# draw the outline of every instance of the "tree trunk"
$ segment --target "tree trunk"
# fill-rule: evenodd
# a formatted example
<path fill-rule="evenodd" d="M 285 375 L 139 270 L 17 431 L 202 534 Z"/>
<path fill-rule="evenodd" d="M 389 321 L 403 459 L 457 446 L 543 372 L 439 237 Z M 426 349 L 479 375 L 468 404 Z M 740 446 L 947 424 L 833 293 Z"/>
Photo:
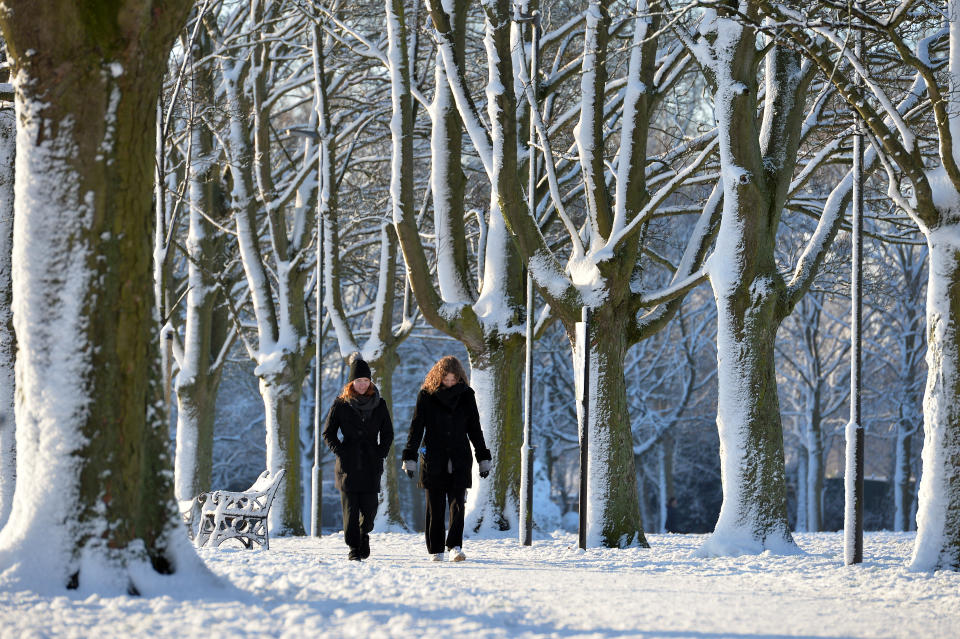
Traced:
<path fill-rule="evenodd" d="M 244 268 L 257 327 L 258 347 L 251 355 L 257 363 L 256 372 L 265 407 L 266 467 L 272 473 L 284 467 L 285 474 L 272 506 L 269 519 L 270 533 L 278 535 L 303 535 L 299 409 L 303 381 L 306 377 L 309 345 L 304 289 L 306 274 L 296 253 L 304 249 L 304 237 L 310 225 L 293 223 L 299 234 L 292 242 L 286 234 L 288 221 L 283 218 L 279 207 L 269 212 L 273 268 L 269 270 L 260 247 L 259 230 L 262 221 L 258 213 L 276 203 L 270 179 L 269 146 L 266 133 L 269 126 L 269 114 L 263 108 L 264 82 L 262 60 L 255 76 L 250 76 L 243 63 L 221 55 L 224 92 L 230 107 L 230 135 L 226 138 L 230 153 L 231 204 L 236 222 L 238 247 Z M 263 42 L 254 47 L 256 56 L 266 56 Z M 266 199 L 262 202 L 255 197 L 255 184 Z M 253 4 L 258 11 L 266 8 L 261 4 Z M 253 101 L 247 90 L 253 86 Z M 276 5 L 271 4 L 265 7 L 271 12 Z"/>
<path fill-rule="evenodd" d="M 956 319 L 960 314 L 960 244 L 956 239 L 956 227 L 949 225 L 944 228 L 931 230 L 926 233 L 929 250 L 929 268 L 927 294 L 928 375 L 924 403 L 924 441 L 922 455 L 923 463 L 917 518 L 918 529 L 911 567 L 922 570 L 945 569 L 960 570 L 960 453 L 960 375 L 956 364 L 960 359 L 960 341 L 957 334 Z"/>
<path fill-rule="evenodd" d="M 701 556 L 753 554 L 768 550 L 786 553 L 797 553 L 788 525 L 783 437 L 775 369 L 775 338 L 780 324 L 810 282 L 789 291 L 779 272 L 775 257 L 777 228 L 795 165 L 803 121 L 806 90 L 812 75 L 802 71 L 798 53 L 782 46 L 766 53 L 764 109 L 762 123 L 757 120 L 757 33 L 748 21 L 726 15 L 712 24 L 716 57 L 714 103 L 718 123 L 723 192 L 723 213 L 714 253 L 707 262 L 717 307 L 718 402 L 717 417 L 720 445 L 723 503 L 715 530 L 698 551 Z M 755 16 L 756 5 L 748 4 L 747 11 Z"/>
<path fill-rule="evenodd" d="M 667 507 L 671 498 L 675 497 L 673 472 L 675 445 L 673 436 L 667 431 L 662 436 L 658 445 L 659 477 L 660 526 L 661 532 L 666 532 Z"/>
<path fill-rule="evenodd" d="M 500 531 L 515 529 L 518 523 L 520 472 L 520 450 L 522 442 L 522 384 L 517 383 L 517 372 L 523 370 L 524 354 L 523 335 L 517 334 L 510 336 L 493 336 L 488 339 L 485 350 L 481 352 L 468 351 L 470 356 L 470 384 L 475 392 L 485 441 L 493 456 L 493 468 L 489 477 L 483 480 L 479 477 L 476 463 L 474 463 L 473 486 L 469 492 L 466 510 L 466 529 L 477 532 L 481 530 Z"/>
<path fill-rule="evenodd" d="M 920 412 L 918 394 L 915 390 L 915 366 L 911 365 L 913 361 L 909 354 L 917 352 L 917 346 L 922 345 L 919 322 L 908 321 L 907 326 L 917 326 L 916 332 L 906 331 L 902 337 L 901 349 L 902 355 L 900 377 L 901 395 L 894 453 L 893 485 L 895 508 L 893 530 L 898 531 L 909 531 L 914 528 L 916 500 L 914 498 L 917 486 L 911 487 L 910 480 L 914 467 L 912 447 L 914 433 L 918 430 L 916 423 L 917 416 Z M 919 282 L 914 283 L 919 286 Z"/>
<path fill-rule="evenodd" d="M 809 398 L 813 405 L 808 407 L 807 443 L 805 448 L 807 457 L 806 491 L 806 530 L 813 532 L 822 531 L 822 509 L 824 480 L 823 461 L 824 453 L 823 446 L 822 423 L 820 412 L 820 386 L 818 380 L 816 389 Z"/>
<path fill-rule="evenodd" d="M 648 547 L 640 518 L 631 424 L 628 410 L 624 372 L 625 355 L 628 347 L 626 323 L 632 320 L 631 314 L 619 312 L 608 305 L 595 310 L 593 317 L 591 335 L 589 443 L 587 512 L 588 520 L 588 546 L 623 547 L 634 545 Z"/>
<path fill-rule="evenodd" d="M 173 498 L 165 416 L 157 364 L 151 247 L 153 236 L 151 209 L 156 102 L 173 35 L 184 23 L 191 3 L 181 0 L 78 4 L 61 0 L 7 2 L 0 23 L 15 68 L 18 119 L 17 182 L 22 186 L 17 201 L 13 281 L 19 351 L 17 372 L 18 478 L 30 490 L 16 491 L 10 522 L 0 540 L 0 569 L 29 589 L 71 588 L 136 593 L 159 583 L 150 575 L 202 566 L 186 543 Z"/>
<path fill-rule="evenodd" d="M 512 91 L 514 76 L 511 65 L 509 5 L 502 0 L 486 6 L 485 43 L 488 61 L 487 106 L 490 117 L 489 138 L 472 103 L 467 97 L 459 63 L 465 58 L 465 26 L 467 2 L 458 0 L 442 7 L 435 3 L 429 7 L 436 27 L 444 33 L 440 48 L 444 56 L 447 83 L 440 82 L 432 117 L 435 227 L 449 234 L 437 242 L 450 244 L 438 250 L 440 294 L 436 291 L 411 210 L 394 210 L 395 221 L 417 301 L 428 323 L 463 342 L 471 361 L 471 384 L 475 390 L 486 442 L 494 457 L 490 478 L 481 481 L 476 475 L 467 506 L 466 524 L 471 530 L 504 530 L 517 525 L 522 429 L 523 313 L 525 288 L 520 254 L 507 230 L 503 212 L 527 209 L 518 179 L 516 101 Z M 477 262 L 482 274 L 479 296 L 467 285 L 465 264 L 452 262 L 467 258 L 463 240 L 448 236 L 462 230 L 462 203 L 455 197 L 463 189 L 459 137 L 461 119 L 467 126 L 491 183 L 485 247 Z M 395 112 L 410 100 L 408 88 L 395 95 Z M 412 135 L 404 135 L 404 157 L 413 157 Z M 388 11 L 399 17 L 403 5 L 397 0 L 388 0 Z M 451 96 L 457 104 L 458 117 L 451 116 Z M 398 21 L 389 29 L 399 29 L 402 21 Z M 459 90 L 448 93 L 455 85 Z"/>
<path fill-rule="evenodd" d="M 396 451 L 396 442 L 399 437 L 398 424 L 394 421 L 394 441 L 384 463 L 385 476 L 381 494 L 381 504 L 378 513 L 378 519 L 382 519 L 388 528 L 399 528 L 403 530 L 408 530 L 401 511 L 399 471 L 401 461 Z M 392 378 L 398 363 L 395 350 L 389 347 L 373 364 L 376 370 L 377 379 L 381 398 L 392 411 Z M 395 418 L 393 413 L 390 417 Z"/>
<path fill-rule="evenodd" d="M 895 442 L 893 484 L 895 508 L 893 529 L 898 532 L 905 532 L 911 530 L 911 520 L 913 491 L 910 486 L 910 479 L 912 468 L 911 456 L 913 425 L 908 415 L 902 415 L 898 422 Z"/>
<path fill-rule="evenodd" d="M 265 407 L 266 425 L 266 465 L 271 474 L 285 468 L 285 474 L 270 511 L 269 520 L 270 533 L 280 536 L 305 534 L 302 519 L 301 459 L 300 444 L 300 402 L 305 371 L 303 366 L 296 366 L 288 363 L 275 373 L 264 373 L 258 366 L 259 386 Z M 283 360 L 296 357 L 288 354 Z"/>
<path fill-rule="evenodd" d="M 12 305 L 12 280 L 11 276 L 14 205 L 14 172 L 16 133 L 16 120 L 13 108 L 4 106 L 0 110 L 0 530 L 6 522 L 12 507 L 16 475 L 14 396 L 14 367 L 16 355 L 16 340 L 13 328 Z"/>
<path fill-rule="evenodd" d="M 787 521 L 783 439 L 776 382 L 774 342 L 779 320 L 775 313 L 777 298 L 769 277 L 734 277 L 734 285 L 727 288 L 721 278 L 711 278 L 718 307 L 718 407 L 717 422 L 720 438 L 723 503 L 715 530 L 699 551 L 704 555 L 733 555 L 770 549 L 779 552 L 796 552 Z M 743 251 L 741 259 L 746 260 L 748 251 Z"/>
<path fill-rule="evenodd" d="M 191 173 L 190 196 L 190 223 L 186 246 L 189 255 L 184 344 L 176 386 L 178 404 L 175 467 L 175 493 L 178 500 L 187 500 L 211 488 L 213 433 L 216 401 L 222 370 L 217 360 L 226 339 L 225 324 L 227 318 L 216 311 L 221 295 L 215 275 L 224 269 L 224 237 L 208 219 L 216 220 L 223 226 L 228 225 L 228 214 L 213 162 L 209 160 L 213 150 L 212 133 L 200 123 L 194 123 L 193 144 L 198 170 Z M 207 72 L 197 85 L 205 88 L 213 85 Z"/>
<path fill-rule="evenodd" d="M 808 490 L 808 471 L 809 452 L 805 446 L 801 445 L 798 452 L 797 480 L 796 484 L 797 488 L 797 500 L 795 530 L 799 532 L 805 532 L 810 529 L 807 522 L 808 512 L 807 504 L 808 500 L 807 494 Z"/>
<path fill-rule="evenodd" d="M 182 379 L 183 371 L 180 372 L 176 386 L 178 404 L 174 480 L 176 498 L 181 501 L 190 499 L 202 492 L 209 491 L 211 487 L 213 435 L 216 395 L 219 377 L 200 380 L 195 377 L 188 379 Z"/>

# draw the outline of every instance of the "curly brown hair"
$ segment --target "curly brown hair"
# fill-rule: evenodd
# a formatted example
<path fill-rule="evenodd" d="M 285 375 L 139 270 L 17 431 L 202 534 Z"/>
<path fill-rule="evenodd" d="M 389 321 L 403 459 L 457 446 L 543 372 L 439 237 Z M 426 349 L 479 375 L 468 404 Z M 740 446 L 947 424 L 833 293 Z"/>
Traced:
<path fill-rule="evenodd" d="M 458 379 L 458 381 L 468 384 L 467 376 L 464 368 L 460 361 L 454 356 L 447 355 L 441 358 L 431 369 L 426 376 L 421 388 L 433 394 L 442 384 L 443 378 L 448 374 L 453 373 Z"/>
<path fill-rule="evenodd" d="M 348 401 L 360 395 L 355 389 L 353 385 L 353 381 L 349 381 L 343 388 L 341 392 L 338 396 L 338 399 L 342 399 Z M 366 396 L 372 395 L 376 391 L 372 380 L 365 394 Z"/>

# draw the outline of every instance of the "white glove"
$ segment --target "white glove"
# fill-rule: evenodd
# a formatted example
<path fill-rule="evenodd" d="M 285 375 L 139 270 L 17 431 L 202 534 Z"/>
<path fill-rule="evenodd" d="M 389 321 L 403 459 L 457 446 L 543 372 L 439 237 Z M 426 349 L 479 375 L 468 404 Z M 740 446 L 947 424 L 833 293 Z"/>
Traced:
<path fill-rule="evenodd" d="M 402 469 L 410 479 L 416 474 L 418 465 L 417 461 L 409 460 L 404 460 L 402 464 Z"/>
<path fill-rule="evenodd" d="M 488 476 L 491 469 L 491 460 L 481 460 L 478 465 L 479 473 L 481 478 L 485 478 Z"/>

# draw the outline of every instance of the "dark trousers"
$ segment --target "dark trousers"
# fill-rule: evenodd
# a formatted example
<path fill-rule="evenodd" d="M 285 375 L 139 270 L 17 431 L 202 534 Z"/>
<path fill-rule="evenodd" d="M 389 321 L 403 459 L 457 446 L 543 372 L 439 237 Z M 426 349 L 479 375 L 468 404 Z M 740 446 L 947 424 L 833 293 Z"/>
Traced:
<path fill-rule="evenodd" d="M 344 538 L 346 543 L 351 549 L 360 550 L 363 538 L 373 529 L 378 507 L 378 492 L 353 492 L 341 491 L 341 501 L 343 517 Z"/>
<path fill-rule="evenodd" d="M 425 488 L 426 498 L 426 512 L 425 531 L 426 545 L 430 554 L 436 554 L 444 552 L 444 547 L 450 548 L 462 546 L 466 489 L 454 487 Z M 450 513 L 449 530 L 445 533 L 445 516 L 448 504 Z"/>

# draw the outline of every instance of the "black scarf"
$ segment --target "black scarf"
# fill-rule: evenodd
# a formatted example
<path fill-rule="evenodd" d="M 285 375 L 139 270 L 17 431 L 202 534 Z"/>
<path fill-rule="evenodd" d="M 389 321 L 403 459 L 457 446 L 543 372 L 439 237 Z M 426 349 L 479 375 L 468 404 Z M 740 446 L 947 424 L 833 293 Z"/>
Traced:
<path fill-rule="evenodd" d="M 375 409 L 379 404 L 381 399 L 377 388 L 372 385 L 373 393 L 365 395 L 352 396 L 349 400 L 350 406 L 359 413 L 365 422 L 370 419 Z"/>
<path fill-rule="evenodd" d="M 434 392 L 434 396 L 446 407 L 452 410 L 455 406 L 460 397 L 468 387 L 462 381 L 449 388 L 442 385 Z"/>

